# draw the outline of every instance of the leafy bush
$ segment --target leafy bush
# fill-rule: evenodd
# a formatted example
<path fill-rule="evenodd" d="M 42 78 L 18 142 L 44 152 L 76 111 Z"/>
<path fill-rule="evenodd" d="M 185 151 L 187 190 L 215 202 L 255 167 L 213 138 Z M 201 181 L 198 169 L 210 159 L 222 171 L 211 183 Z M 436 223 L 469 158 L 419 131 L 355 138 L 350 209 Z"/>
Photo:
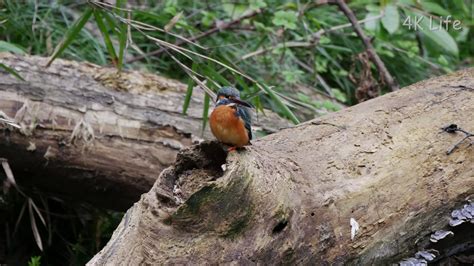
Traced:
<path fill-rule="evenodd" d="M 361 62 L 359 55 L 366 50 L 361 41 L 348 23 L 348 19 L 334 5 L 317 5 L 314 1 L 296 2 L 269 0 L 254 0 L 233 2 L 175 0 L 129 3 L 130 13 L 112 6 L 89 3 L 78 4 L 74 1 L 41 1 L 36 5 L 31 1 L 3 1 L 2 25 L 0 29 L 3 40 L 32 54 L 53 55 L 53 47 L 62 41 L 70 42 L 61 56 L 78 60 L 85 60 L 104 65 L 113 64 L 120 68 L 123 62 L 126 68 L 143 68 L 191 83 L 196 82 L 189 78 L 189 71 L 183 71 L 183 65 L 193 69 L 195 76 L 210 79 L 209 87 L 214 90 L 220 85 L 235 84 L 259 109 L 266 105 L 297 123 L 293 113 L 307 105 L 294 96 L 298 84 L 303 84 L 326 95 L 329 101 L 341 101 L 348 105 L 357 103 L 357 90 L 361 90 L 361 81 L 357 79 L 364 72 L 373 77 L 373 85 L 377 90 L 388 91 L 383 81 L 373 64 Z M 472 64 L 472 21 L 469 1 L 425 1 L 405 0 L 395 1 L 355 0 L 348 3 L 359 20 L 366 20 L 363 26 L 389 71 L 401 85 L 405 86 L 428 77 L 452 71 Z M 454 30 L 452 22 L 447 30 L 432 30 L 428 28 L 429 18 L 438 23 L 448 16 L 461 21 L 461 30 Z M 132 20 L 145 24 L 147 28 L 126 25 L 128 13 Z M 411 27 L 420 16 L 422 29 L 415 30 Z M 186 49 L 169 48 L 173 42 Z M 185 39 L 195 40 L 199 45 L 190 45 Z M 117 1 L 118 7 L 125 7 L 125 1 Z M 342 93 L 343 97 L 333 95 L 334 90 Z M 321 101 L 308 95 L 315 102 Z M 125 41 L 128 49 L 124 53 Z M 225 24 L 234 21 L 231 26 Z M 324 34 L 316 35 L 323 30 Z"/>

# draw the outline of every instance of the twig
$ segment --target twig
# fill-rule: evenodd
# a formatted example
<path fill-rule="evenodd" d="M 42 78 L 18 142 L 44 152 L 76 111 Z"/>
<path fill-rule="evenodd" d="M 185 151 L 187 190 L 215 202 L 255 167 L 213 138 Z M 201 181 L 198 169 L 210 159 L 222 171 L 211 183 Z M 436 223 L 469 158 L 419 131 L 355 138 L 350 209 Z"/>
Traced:
<path fill-rule="evenodd" d="M 441 67 L 430 61 L 426 59 L 419 55 L 415 55 L 419 60 L 437 70 L 441 70 L 445 71 Z M 399 52 L 404 53 L 408 55 L 409 55 L 409 52 L 408 52 L 393 45 L 389 43 L 385 43 L 382 45 L 390 49 L 393 49 Z"/>
<path fill-rule="evenodd" d="M 253 57 L 279 48 L 283 48 L 302 47 L 308 47 L 314 45 L 313 43 L 307 42 L 297 42 L 291 41 L 289 42 L 285 42 L 272 46 L 268 48 L 263 48 L 247 54 L 241 57 L 240 60 L 245 60 L 251 57 Z"/>
<path fill-rule="evenodd" d="M 321 29 L 317 32 L 312 35 L 311 41 L 314 42 L 318 41 L 320 39 L 321 35 L 334 31 L 350 27 L 353 25 L 351 23 L 347 23 L 345 24 L 334 26 L 326 30 L 325 29 Z M 375 20 L 382 18 L 384 15 L 384 11 L 382 11 L 379 15 L 371 17 L 369 17 L 359 21 L 357 21 L 358 24 L 362 24 Z"/>
<path fill-rule="evenodd" d="M 353 12 L 347 5 L 344 0 L 335 0 L 336 5 L 338 6 L 340 10 L 344 13 L 351 23 L 356 33 L 362 41 L 371 59 L 376 66 L 384 80 L 392 92 L 393 91 L 398 90 L 399 86 L 388 71 L 383 62 L 377 54 L 374 48 L 371 43 L 370 39 L 365 35 L 356 18 Z"/>
<path fill-rule="evenodd" d="M 21 129 L 21 126 L 20 126 L 16 123 L 10 119 L 5 119 L 1 117 L 2 115 L 0 114 L 0 125 L 1 123 L 9 125 L 18 129 Z"/>
<path fill-rule="evenodd" d="M 472 137 L 474 137 L 474 134 L 466 131 L 459 127 L 455 124 L 451 124 L 447 126 L 442 128 L 442 130 L 448 133 L 450 133 L 461 132 L 465 134 L 465 137 L 463 138 L 450 148 L 446 153 L 448 155 L 450 155 L 455 149 L 459 147 L 459 145 L 467 139 L 469 139 Z M 474 144 L 471 141 L 470 145 Z"/>
<path fill-rule="evenodd" d="M 240 17 L 228 22 L 220 24 L 216 22 L 216 26 L 198 35 L 197 35 L 187 39 L 192 42 L 197 40 L 215 33 L 219 31 L 224 30 L 234 25 L 239 23 L 243 20 L 253 17 L 262 12 L 260 9 L 258 9 Z M 136 61 L 141 60 L 150 56 L 156 56 L 164 52 L 167 48 L 159 48 L 161 49 L 157 50 L 132 58 L 131 59 L 127 61 L 127 63 L 131 63 Z M 179 46 L 185 43 L 185 41 L 179 40 L 173 45 L 178 46 Z"/>

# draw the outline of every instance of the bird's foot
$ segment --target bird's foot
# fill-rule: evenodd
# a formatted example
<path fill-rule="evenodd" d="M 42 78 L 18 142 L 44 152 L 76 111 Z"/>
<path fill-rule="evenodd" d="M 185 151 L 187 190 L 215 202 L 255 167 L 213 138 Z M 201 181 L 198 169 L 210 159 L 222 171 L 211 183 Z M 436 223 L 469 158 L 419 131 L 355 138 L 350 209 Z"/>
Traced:
<path fill-rule="evenodd" d="M 236 151 L 237 149 L 237 147 L 233 146 L 232 146 L 228 148 L 227 151 L 228 152 Z"/>

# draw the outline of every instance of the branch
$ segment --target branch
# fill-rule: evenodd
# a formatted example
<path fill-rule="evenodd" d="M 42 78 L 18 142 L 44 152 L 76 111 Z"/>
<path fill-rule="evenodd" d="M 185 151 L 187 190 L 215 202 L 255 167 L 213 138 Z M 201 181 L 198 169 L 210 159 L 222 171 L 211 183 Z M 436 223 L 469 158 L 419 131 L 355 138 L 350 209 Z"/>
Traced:
<path fill-rule="evenodd" d="M 326 30 L 324 29 L 322 29 L 317 32 L 313 34 L 312 38 L 312 42 L 317 42 L 321 36 L 322 35 L 326 33 L 342 29 L 349 27 L 353 26 L 352 25 L 351 23 L 345 23 L 347 24 L 338 25 L 330 28 Z M 384 16 L 384 12 L 382 10 L 381 14 L 377 15 L 378 16 L 369 17 L 359 21 L 356 22 L 359 24 L 364 24 L 364 23 L 379 19 Z"/>
<path fill-rule="evenodd" d="M 363 43 L 366 48 L 367 52 L 381 74 L 384 80 L 387 84 L 391 91 L 399 90 L 399 87 L 389 72 L 386 68 L 383 62 L 377 54 L 374 48 L 371 43 L 370 39 L 365 35 L 356 18 L 353 12 L 347 5 L 344 0 L 336 0 L 336 3 L 341 11 L 344 13 L 351 23 L 355 31 L 359 37 L 363 42 Z"/>
<path fill-rule="evenodd" d="M 461 143 L 462 143 L 466 140 L 472 138 L 470 137 L 474 137 L 474 134 L 462 129 L 455 124 L 451 124 L 447 126 L 442 128 L 443 131 L 450 133 L 462 132 L 465 136 L 449 149 L 446 153 L 448 155 L 450 155 L 455 149 L 459 147 Z M 469 146 L 473 144 L 474 143 L 470 143 Z"/>
<path fill-rule="evenodd" d="M 253 17 L 262 12 L 259 8 L 256 10 L 251 12 L 238 18 L 228 22 L 221 24 L 216 22 L 216 26 L 200 34 L 190 38 L 187 39 L 192 42 L 220 31 L 224 30 L 234 25 L 239 23 L 243 20 Z M 167 48 L 159 48 L 161 49 L 157 50 L 132 58 L 126 62 L 128 63 L 132 63 L 136 61 L 141 60 L 150 56 L 157 56 L 164 52 Z M 180 40 L 175 43 L 176 46 L 179 46 L 185 43 L 185 41 Z"/>

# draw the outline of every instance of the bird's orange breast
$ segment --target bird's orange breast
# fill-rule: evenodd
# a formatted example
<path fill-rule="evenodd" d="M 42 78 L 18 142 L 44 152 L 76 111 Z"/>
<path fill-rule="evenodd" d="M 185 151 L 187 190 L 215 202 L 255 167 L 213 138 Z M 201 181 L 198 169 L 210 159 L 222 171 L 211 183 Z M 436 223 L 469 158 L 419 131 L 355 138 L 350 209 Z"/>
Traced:
<path fill-rule="evenodd" d="M 241 147 L 247 145 L 249 141 L 248 133 L 245 127 L 244 121 L 239 117 L 234 114 L 236 110 L 228 106 L 222 105 L 215 108 L 211 114 L 209 122 L 213 135 L 220 141 L 226 144 L 232 145 L 237 147 Z"/>

